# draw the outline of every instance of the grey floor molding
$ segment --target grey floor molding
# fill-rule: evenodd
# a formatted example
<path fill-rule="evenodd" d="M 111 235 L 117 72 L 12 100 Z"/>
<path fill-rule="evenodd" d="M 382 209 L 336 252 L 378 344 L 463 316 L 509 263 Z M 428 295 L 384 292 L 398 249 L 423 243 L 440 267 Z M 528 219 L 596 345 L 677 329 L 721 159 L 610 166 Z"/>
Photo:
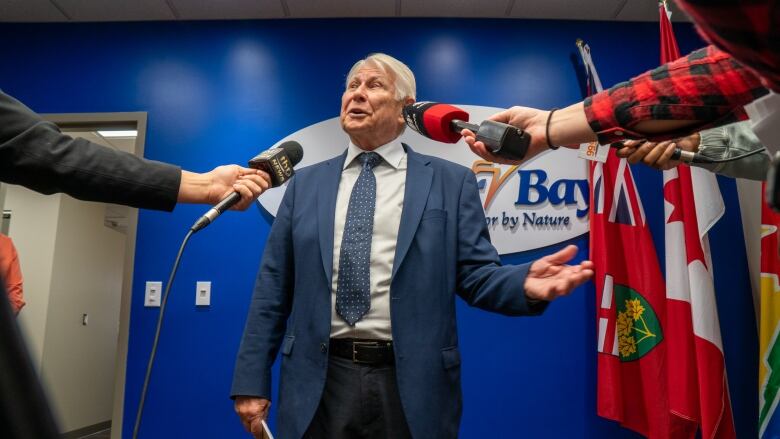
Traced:
<path fill-rule="evenodd" d="M 97 432 L 111 428 L 111 420 L 99 423 L 85 427 L 62 434 L 61 439 L 76 439 L 84 437 Z"/>

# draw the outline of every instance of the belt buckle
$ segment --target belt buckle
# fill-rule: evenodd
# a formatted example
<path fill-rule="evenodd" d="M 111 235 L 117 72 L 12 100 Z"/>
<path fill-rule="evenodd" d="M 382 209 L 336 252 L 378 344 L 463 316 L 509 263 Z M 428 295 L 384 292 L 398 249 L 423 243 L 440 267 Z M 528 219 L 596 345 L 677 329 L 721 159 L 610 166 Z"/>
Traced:
<path fill-rule="evenodd" d="M 370 361 L 359 360 L 357 357 L 357 346 L 379 346 L 379 343 L 375 341 L 369 342 L 358 342 L 356 341 L 352 343 L 352 359 L 353 363 L 362 364 L 372 364 L 372 362 Z"/>

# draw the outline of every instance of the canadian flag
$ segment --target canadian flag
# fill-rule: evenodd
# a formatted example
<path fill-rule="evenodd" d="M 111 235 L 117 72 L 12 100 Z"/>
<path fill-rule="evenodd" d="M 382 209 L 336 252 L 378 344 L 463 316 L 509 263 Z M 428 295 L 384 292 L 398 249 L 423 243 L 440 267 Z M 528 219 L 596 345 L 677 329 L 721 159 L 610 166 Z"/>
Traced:
<path fill-rule="evenodd" d="M 692 421 L 689 431 L 676 437 L 694 437 L 696 423 L 700 425 L 703 439 L 736 437 L 730 404 L 722 342 L 718 317 L 707 233 L 724 213 L 724 204 L 714 174 L 702 169 L 681 165 L 664 173 L 665 227 L 667 306 L 666 323 L 670 409 L 676 414 Z M 662 62 L 666 63 L 680 57 L 667 11 L 661 4 L 660 13 Z"/>

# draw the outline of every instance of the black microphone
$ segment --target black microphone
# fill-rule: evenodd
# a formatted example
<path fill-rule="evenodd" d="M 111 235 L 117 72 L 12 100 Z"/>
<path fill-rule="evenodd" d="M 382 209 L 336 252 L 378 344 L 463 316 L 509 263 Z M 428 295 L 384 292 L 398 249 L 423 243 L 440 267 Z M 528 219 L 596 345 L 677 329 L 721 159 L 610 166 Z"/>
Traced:
<path fill-rule="evenodd" d="M 276 187 L 281 185 L 290 179 L 294 174 L 294 166 L 299 163 L 303 156 L 303 151 L 301 145 L 295 141 L 287 141 L 277 147 L 266 150 L 252 159 L 248 163 L 248 167 L 266 172 L 271 178 L 271 186 Z M 229 209 L 237 203 L 241 198 L 239 193 L 234 191 L 214 206 L 196 221 L 190 229 L 193 233 L 202 229 L 212 222 L 225 211 Z"/>
<path fill-rule="evenodd" d="M 717 161 L 701 154 L 683 150 L 676 146 L 670 160 L 677 160 L 681 161 L 685 163 L 717 163 Z"/>
<path fill-rule="evenodd" d="M 464 111 L 452 105 L 430 102 L 418 102 L 403 107 L 403 115 L 407 125 L 414 130 L 424 136 L 437 141 L 448 143 L 455 143 L 462 137 L 460 133 L 463 129 L 468 129 L 476 134 L 476 139 L 483 142 L 493 153 L 499 156 L 514 160 L 522 160 L 526 154 L 531 138 L 529 134 L 523 130 L 510 125 L 490 120 L 486 120 L 478 125 L 469 123 L 469 115 Z"/>

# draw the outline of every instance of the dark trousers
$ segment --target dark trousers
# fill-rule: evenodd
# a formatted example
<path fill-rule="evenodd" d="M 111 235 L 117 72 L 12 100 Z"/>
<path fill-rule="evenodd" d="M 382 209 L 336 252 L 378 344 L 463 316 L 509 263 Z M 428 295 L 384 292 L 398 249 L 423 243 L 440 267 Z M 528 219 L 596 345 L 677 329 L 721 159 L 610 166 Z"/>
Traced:
<path fill-rule="evenodd" d="M 326 384 L 321 401 L 310 426 L 304 436 L 305 439 L 412 439 L 402 408 L 396 378 L 394 365 L 375 366 L 356 364 L 347 359 L 330 356 Z"/>

